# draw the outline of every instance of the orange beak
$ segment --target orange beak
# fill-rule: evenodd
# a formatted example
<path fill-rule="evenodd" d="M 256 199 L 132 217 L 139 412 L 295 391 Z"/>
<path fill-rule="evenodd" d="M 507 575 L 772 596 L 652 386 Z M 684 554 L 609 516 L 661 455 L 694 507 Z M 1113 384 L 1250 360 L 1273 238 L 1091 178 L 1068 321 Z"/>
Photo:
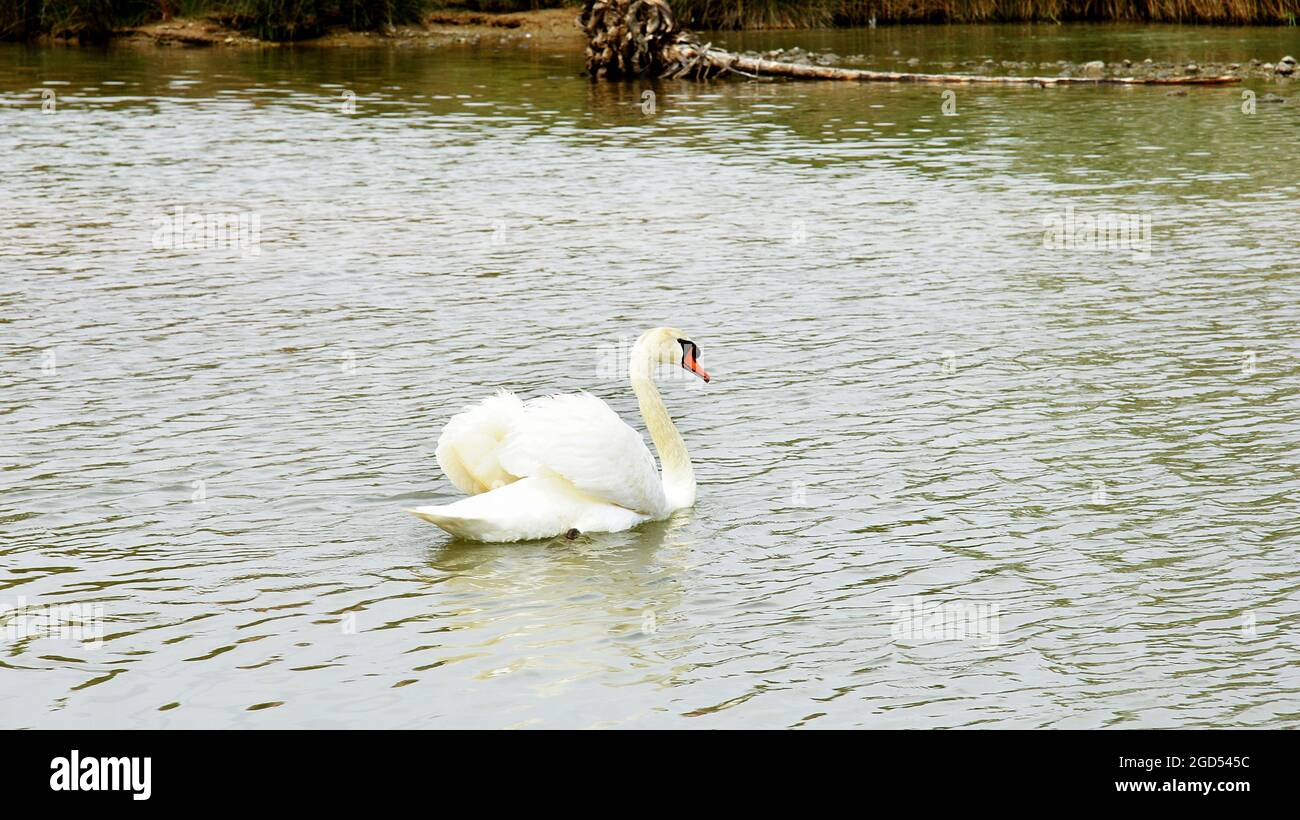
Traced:
<path fill-rule="evenodd" d="M 707 371 L 700 367 L 694 355 L 694 348 L 692 347 L 685 352 L 683 362 L 685 367 L 703 379 L 706 383 L 710 381 L 710 377 Z"/>

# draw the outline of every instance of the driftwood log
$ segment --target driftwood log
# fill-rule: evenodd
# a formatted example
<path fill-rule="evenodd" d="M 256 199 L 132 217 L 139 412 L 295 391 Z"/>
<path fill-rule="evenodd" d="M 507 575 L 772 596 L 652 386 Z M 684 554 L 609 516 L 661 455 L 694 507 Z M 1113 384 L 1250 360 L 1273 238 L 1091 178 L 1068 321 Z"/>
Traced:
<path fill-rule="evenodd" d="M 667 0 L 585 0 L 578 22 L 587 37 L 586 62 L 589 75 L 598 79 L 625 79 L 649 77 L 706 79 L 729 73 L 755 78 L 766 77 L 884 82 L 1003 85 L 1219 85 L 1239 82 L 1235 76 L 1193 76 L 1154 78 L 1112 77 L 1038 77 L 908 73 L 852 69 L 789 63 L 731 53 L 701 42 L 695 34 L 677 28 Z"/>

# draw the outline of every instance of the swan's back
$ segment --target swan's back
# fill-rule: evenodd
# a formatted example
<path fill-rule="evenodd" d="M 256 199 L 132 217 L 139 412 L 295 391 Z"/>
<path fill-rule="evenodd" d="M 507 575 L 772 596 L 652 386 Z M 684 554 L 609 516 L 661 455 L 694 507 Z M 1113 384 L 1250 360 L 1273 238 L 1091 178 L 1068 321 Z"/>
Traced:
<path fill-rule="evenodd" d="M 523 403 L 511 392 L 503 390 L 451 418 L 439 439 L 435 454 L 440 467 L 457 488 L 470 495 L 488 492 L 527 477 L 559 477 L 593 500 L 610 504 L 651 516 L 660 516 L 668 509 L 663 486 L 653 457 L 639 433 L 623 421 L 604 401 L 585 392 L 539 398 Z"/>

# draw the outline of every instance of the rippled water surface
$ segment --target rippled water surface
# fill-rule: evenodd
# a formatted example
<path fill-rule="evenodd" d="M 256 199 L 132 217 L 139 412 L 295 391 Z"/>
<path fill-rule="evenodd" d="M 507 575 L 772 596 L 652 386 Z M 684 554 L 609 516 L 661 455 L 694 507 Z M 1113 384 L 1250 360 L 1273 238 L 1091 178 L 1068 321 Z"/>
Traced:
<path fill-rule="evenodd" d="M 9 727 L 844 727 L 1300 726 L 1296 591 L 1300 583 L 1300 240 L 1297 234 L 1300 106 L 1292 86 L 1245 85 L 1292 99 L 1242 113 L 1242 88 L 956 89 L 956 116 L 944 116 L 940 88 L 843 84 L 589 85 L 574 51 L 511 44 L 494 50 L 0 50 L 0 608 L 102 605 L 102 647 L 9 625 L 0 656 L 0 724 Z M 695 459 L 701 498 L 694 509 L 632 532 L 508 546 L 455 543 L 402 508 L 454 498 L 432 455 L 447 416 L 501 385 L 529 396 L 587 388 L 640 426 L 617 362 L 632 337 L 659 323 L 683 326 L 702 347 L 712 385 L 669 379 L 663 390 Z M 801 44 L 900 59 L 1270 59 L 1296 48 L 1290 31 L 937 28 L 720 37 L 750 47 Z M 153 248 L 158 219 L 176 210 L 258 216 L 258 250 Z M 1045 226 L 1109 214 L 1150 218 L 1149 242 L 1111 249 L 1044 247 Z M 981 613 L 981 634 L 907 632 L 899 620 L 917 605 Z"/>

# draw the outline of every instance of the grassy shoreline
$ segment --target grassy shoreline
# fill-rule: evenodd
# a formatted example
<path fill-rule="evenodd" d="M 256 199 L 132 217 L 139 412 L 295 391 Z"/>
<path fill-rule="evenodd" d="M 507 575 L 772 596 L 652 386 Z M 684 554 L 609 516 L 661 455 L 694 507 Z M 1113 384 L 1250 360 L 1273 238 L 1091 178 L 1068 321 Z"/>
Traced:
<path fill-rule="evenodd" d="M 497 26 L 502 14 L 514 14 L 514 23 L 504 27 L 528 26 L 528 19 L 541 9 L 576 10 L 579 0 L 0 0 L 0 40 L 58 39 L 97 42 L 175 20 L 199 21 L 206 27 L 271 42 L 304 41 L 342 30 L 361 32 L 392 32 L 397 26 L 414 26 L 424 30 L 441 25 Z M 900 23 L 1093 22 L 1142 22 L 1233 25 L 1295 25 L 1300 15 L 1300 0 L 995 0 L 712 0 L 671 0 L 679 25 L 696 29 L 792 29 Z"/>

